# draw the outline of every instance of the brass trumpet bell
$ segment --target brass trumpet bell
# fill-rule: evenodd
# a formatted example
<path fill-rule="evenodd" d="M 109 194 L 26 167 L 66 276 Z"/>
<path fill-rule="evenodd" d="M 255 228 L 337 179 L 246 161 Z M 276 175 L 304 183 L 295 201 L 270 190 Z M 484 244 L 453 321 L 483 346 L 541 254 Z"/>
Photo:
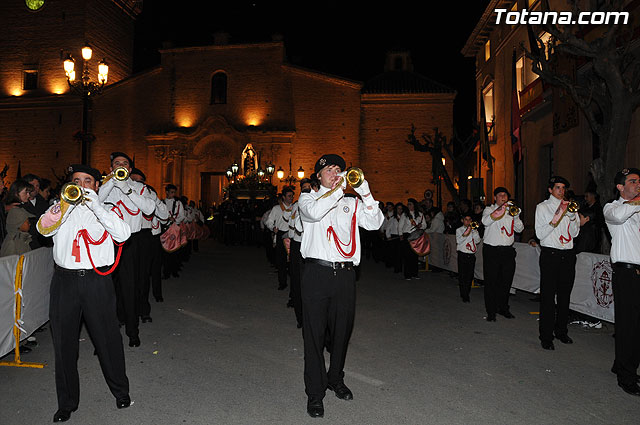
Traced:
<path fill-rule="evenodd" d="M 471 229 L 478 229 L 479 227 L 479 223 L 475 221 L 472 221 L 470 224 Z"/>
<path fill-rule="evenodd" d="M 104 184 L 112 178 L 115 178 L 116 180 L 123 181 L 129 178 L 129 172 L 127 168 L 123 167 L 119 167 L 115 169 L 105 177 L 104 175 L 101 184 Z"/>
<path fill-rule="evenodd" d="M 571 200 L 568 205 L 567 208 L 568 211 L 572 213 L 574 213 L 578 212 L 579 208 L 579 204 L 576 202 L 572 200 Z"/>
<path fill-rule="evenodd" d="M 347 171 L 345 177 L 348 184 L 354 188 L 356 188 L 360 186 L 364 180 L 364 173 L 360 168 L 356 167 L 350 167 Z"/>
<path fill-rule="evenodd" d="M 509 202 L 508 213 L 510 216 L 514 217 L 521 213 L 521 209 L 513 203 L 511 202 Z"/>
<path fill-rule="evenodd" d="M 72 183 L 66 183 L 61 189 L 60 195 L 62 200 L 67 203 L 72 205 L 76 205 L 85 201 L 84 195 L 84 191 L 82 187 L 76 184 Z"/>

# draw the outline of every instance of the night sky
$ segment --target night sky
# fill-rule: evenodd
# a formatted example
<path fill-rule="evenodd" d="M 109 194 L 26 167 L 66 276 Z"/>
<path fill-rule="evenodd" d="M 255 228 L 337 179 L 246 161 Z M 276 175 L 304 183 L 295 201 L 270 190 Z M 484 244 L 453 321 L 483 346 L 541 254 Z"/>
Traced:
<path fill-rule="evenodd" d="M 462 135 L 469 134 L 471 121 L 475 118 L 475 72 L 473 59 L 464 58 L 460 51 L 488 3 L 489 0 L 429 2 L 399 0 L 382 2 L 336 1 L 315 2 L 300 0 L 293 2 L 263 1 L 193 1 L 189 2 L 144 0 L 143 11 L 136 23 L 136 30 L 134 71 L 138 72 L 159 63 L 158 50 L 164 41 L 171 41 L 176 46 L 210 45 L 213 41 L 213 33 L 224 30 L 230 34 L 232 43 L 270 41 L 273 33 L 283 34 L 288 63 L 362 82 L 382 72 L 387 50 L 394 48 L 408 49 L 411 53 L 415 71 L 457 90 L 458 94 L 454 108 L 454 124 Z"/>

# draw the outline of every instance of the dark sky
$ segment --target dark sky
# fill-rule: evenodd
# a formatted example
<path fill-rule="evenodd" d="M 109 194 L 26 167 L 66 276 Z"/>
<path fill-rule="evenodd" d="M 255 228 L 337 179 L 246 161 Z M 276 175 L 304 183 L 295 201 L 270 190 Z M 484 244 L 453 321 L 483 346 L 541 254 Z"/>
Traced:
<path fill-rule="evenodd" d="M 273 33 L 284 35 L 287 60 L 293 64 L 363 82 L 383 71 L 386 51 L 392 48 L 402 48 L 411 51 L 415 71 L 457 90 L 454 122 L 463 134 L 468 132 L 475 113 L 474 74 L 474 61 L 463 57 L 460 51 L 488 3 L 489 0 L 428 2 L 389 0 L 378 3 L 342 0 L 315 2 L 300 0 L 293 2 L 263 1 L 170 1 L 144 0 L 144 8 L 136 24 L 136 72 L 158 63 L 157 49 L 161 47 L 163 41 L 172 41 L 176 46 L 211 45 L 215 31 L 226 31 L 231 35 L 231 43 L 270 41 Z"/>

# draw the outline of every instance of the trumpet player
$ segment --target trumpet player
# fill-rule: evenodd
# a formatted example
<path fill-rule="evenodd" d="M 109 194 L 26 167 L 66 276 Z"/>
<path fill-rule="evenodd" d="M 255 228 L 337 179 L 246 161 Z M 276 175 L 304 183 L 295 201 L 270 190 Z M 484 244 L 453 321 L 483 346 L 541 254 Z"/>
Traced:
<path fill-rule="evenodd" d="M 481 240 L 478 230 L 479 224 L 472 220 L 471 211 L 469 210 L 461 216 L 462 225 L 456 229 L 457 254 L 458 262 L 458 275 L 460 295 L 463 302 L 470 303 L 470 293 L 471 285 L 474 275 L 477 246 Z"/>
<path fill-rule="evenodd" d="M 573 249 L 574 239 L 580 231 L 580 221 L 578 217 L 576 205 L 565 200 L 565 191 L 569 186 L 569 182 L 561 176 L 552 176 L 548 183 L 549 198 L 537 205 L 535 215 L 535 229 L 536 235 L 540 241 L 541 251 L 539 260 L 540 272 L 540 299 L 539 338 L 543 349 L 554 350 L 553 337 L 565 344 L 572 344 L 573 340 L 568 335 L 568 318 L 570 297 L 575 277 L 576 256 Z"/>
<path fill-rule="evenodd" d="M 520 210 L 509 202 L 510 194 L 505 187 L 498 187 L 493 191 L 495 203 L 486 207 L 483 212 L 482 223 L 485 227 L 483 244 L 484 297 L 487 314 L 486 321 L 496 321 L 496 314 L 500 314 L 506 318 L 511 319 L 515 317 L 510 311 L 509 302 L 509 295 L 515 271 L 515 262 L 516 252 L 513 246 L 515 239 L 514 235 L 523 231 L 524 225 L 520 218 Z"/>
<path fill-rule="evenodd" d="M 603 209 L 604 218 L 612 237 L 612 242 L 610 254 L 613 271 L 612 279 L 615 311 L 615 358 L 612 370 L 617 376 L 618 385 L 627 393 L 636 396 L 640 396 L 640 378 L 637 373 L 640 362 L 640 206 L 640 170 L 635 167 L 618 172 L 613 179 L 620 198 L 605 205 Z"/>
<path fill-rule="evenodd" d="M 116 176 L 108 179 L 100 188 L 99 193 L 100 201 L 107 205 L 131 227 L 131 236 L 124 245 L 122 252 L 119 266 L 114 277 L 117 299 L 117 311 L 120 322 L 125 324 L 126 333 L 129 338 L 129 347 L 136 347 L 140 345 L 138 325 L 140 298 L 142 291 L 142 283 L 140 254 L 142 247 L 143 236 L 140 232 L 142 225 L 143 218 L 142 214 L 151 215 L 155 210 L 155 203 L 145 185 L 129 178 L 119 177 L 116 173 L 123 168 L 127 170 L 127 176 L 131 174 L 133 165 L 129 156 L 122 152 L 114 152 L 110 155 L 112 175 Z"/>
<path fill-rule="evenodd" d="M 75 206 L 64 200 L 51 206 L 38 220 L 37 229 L 42 235 L 53 238 L 53 256 L 55 268 L 50 287 L 50 325 L 55 356 L 55 376 L 58 404 L 58 409 L 53 418 L 53 422 L 63 422 L 68 420 L 79 404 L 80 389 L 77 362 L 79 347 L 79 337 L 82 318 L 91 336 L 104 377 L 114 397 L 118 408 L 125 408 L 130 405 L 129 384 L 125 371 L 124 351 L 116 314 L 116 298 L 113 283 L 110 274 L 114 266 L 114 243 L 121 246 L 131 235 L 130 226 L 118 217 L 115 212 L 106 209 L 98 200 L 97 192 L 100 172 L 85 165 L 71 165 L 71 181 L 77 186 L 68 188 L 75 197 Z"/>
<path fill-rule="evenodd" d="M 368 230 L 379 230 L 384 218 L 361 172 L 356 172 L 348 179 L 362 199 L 344 196 L 347 178 L 344 174 L 345 162 L 339 155 L 329 154 L 319 158 L 313 168 L 321 183 L 319 192 L 301 193 L 298 203 L 300 215 L 304 228 L 301 244 L 301 254 L 304 259 L 301 284 L 301 293 L 303 309 L 304 369 L 305 391 L 308 397 L 307 412 L 311 417 L 322 417 L 324 413 L 323 399 L 327 389 L 334 391 L 336 397 L 345 400 L 353 400 L 353 394 L 344 382 L 344 367 L 349 340 L 352 332 L 355 314 L 355 267 L 360 263 L 360 242 L 358 226 Z M 325 369 L 324 349 L 327 332 L 331 349 L 329 371 Z"/>

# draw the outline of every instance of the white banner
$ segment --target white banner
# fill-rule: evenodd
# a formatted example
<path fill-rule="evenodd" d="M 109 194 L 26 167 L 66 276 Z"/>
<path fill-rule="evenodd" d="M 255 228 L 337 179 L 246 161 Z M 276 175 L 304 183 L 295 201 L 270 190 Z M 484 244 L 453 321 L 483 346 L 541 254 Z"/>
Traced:
<path fill-rule="evenodd" d="M 614 323 L 614 316 L 613 296 L 611 284 L 612 272 L 609 257 L 604 255 L 588 253 L 581 253 L 577 255 L 576 268 L 576 275 L 570 301 L 570 309 L 603 320 Z M 540 248 L 523 243 L 515 243 L 516 254 L 516 268 L 512 288 L 534 293 L 539 293 L 539 282 L 540 278 L 539 263 Z M 431 252 L 428 258 L 429 264 L 450 271 L 457 272 L 457 256 L 455 235 L 435 233 L 430 235 L 431 239 Z M 482 242 L 477 248 L 474 276 L 478 279 L 483 280 Z"/>
<path fill-rule="evenodd" d="M 14 310 L 15 304 L 14 288 L 15 282 L 15 274 L 19 256 L 13 254 L 12 256 L 0 257 L 0 357 L 13 350 L 15 345 L 14 340 L 13 330 L 15 319 L 15 314 Z"/>

